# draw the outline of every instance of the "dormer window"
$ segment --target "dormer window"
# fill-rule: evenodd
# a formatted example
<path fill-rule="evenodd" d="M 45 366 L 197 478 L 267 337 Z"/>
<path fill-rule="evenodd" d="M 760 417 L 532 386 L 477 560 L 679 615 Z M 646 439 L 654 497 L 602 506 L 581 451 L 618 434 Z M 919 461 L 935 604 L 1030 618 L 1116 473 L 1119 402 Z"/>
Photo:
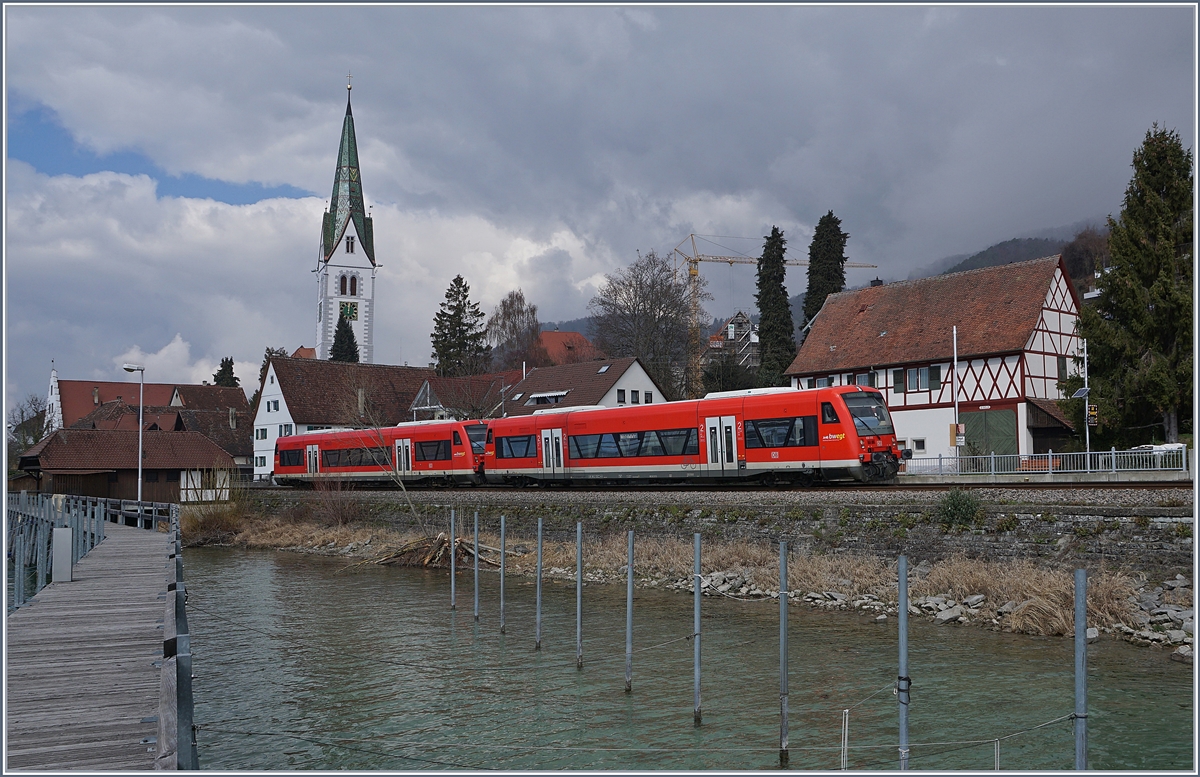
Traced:
<path fill-rule="evenodd" d="M 346 253 L 354 254 L 354 236 L 346 236 Z"/>

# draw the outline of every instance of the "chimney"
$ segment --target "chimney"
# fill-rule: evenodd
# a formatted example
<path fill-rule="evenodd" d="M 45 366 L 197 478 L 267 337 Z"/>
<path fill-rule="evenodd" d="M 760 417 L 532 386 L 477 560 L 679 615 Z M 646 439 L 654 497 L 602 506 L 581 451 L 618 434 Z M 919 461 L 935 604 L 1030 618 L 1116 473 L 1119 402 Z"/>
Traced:
<path fill-rule="evenodd" d="M 358 413 L 360 417 L 365 415 L 365 389 L 360 387 L 357 391 L 358 405 Z"/>
<path fill-rule="evenodd" d="M 884 285 L 884 283 L 881 279 L 877 277 L 877 278 L 871 281 L 870 284 L 871 287 L 875 287 Z"/>
<path fill-rule="evenodd" d="M 99 398 L 99 394 L 98 387 L 93 387 L 93 405 L 100 405 Z"/>
<path fill-rule="evenodd" d="M 231 430 L 236 430 L 236 413 L 235 408 L 231 407 L 229 409 L 229 425 Z"/>

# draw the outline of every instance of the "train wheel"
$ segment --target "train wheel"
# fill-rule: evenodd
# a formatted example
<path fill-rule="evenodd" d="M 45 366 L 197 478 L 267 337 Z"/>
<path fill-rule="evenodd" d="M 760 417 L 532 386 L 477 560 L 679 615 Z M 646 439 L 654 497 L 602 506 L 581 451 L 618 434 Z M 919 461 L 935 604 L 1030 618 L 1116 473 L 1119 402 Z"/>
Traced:
<path fill-rule="evenodd" d="M 795 478 L 794 483 L 803 488 L 809 488 L 813 486 L 814 480 L 812 473 L 801 473 Z"/>

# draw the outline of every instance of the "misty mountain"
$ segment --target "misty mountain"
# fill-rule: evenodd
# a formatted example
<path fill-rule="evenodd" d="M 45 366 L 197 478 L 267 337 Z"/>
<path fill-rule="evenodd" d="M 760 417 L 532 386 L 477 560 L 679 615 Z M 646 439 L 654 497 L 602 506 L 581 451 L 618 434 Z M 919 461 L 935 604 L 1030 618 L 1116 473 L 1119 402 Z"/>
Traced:
<path fill-rule="evenodd" d="M 945 270 L 943 274 L 994 266 L 1044 257 L 1060 253 L 1067 241 L 1042 238 L 1015 238 L 992 246 L 972 256 Z"/>

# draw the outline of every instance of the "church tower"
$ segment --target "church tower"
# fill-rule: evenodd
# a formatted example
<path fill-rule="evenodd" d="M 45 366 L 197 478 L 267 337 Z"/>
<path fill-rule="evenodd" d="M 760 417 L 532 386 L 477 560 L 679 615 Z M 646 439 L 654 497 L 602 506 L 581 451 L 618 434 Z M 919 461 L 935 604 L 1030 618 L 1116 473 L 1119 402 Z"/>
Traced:
<path fill-rule="evenodd" d="M 348 82 L 348 96 L 331 199 L 323 218 L 320 256 L 316 270 L 318 285 L 316 355 L 318 359 L 329 359 L 339 314 L 343 313 L 349 321 L 358 345 L 360 363 L 373 363 L 373 331 L 375 278 L 377 270 L 373 239 L 373 223 L 364 206 L 355 134 L 349 94 L 351 87 Z"/>

